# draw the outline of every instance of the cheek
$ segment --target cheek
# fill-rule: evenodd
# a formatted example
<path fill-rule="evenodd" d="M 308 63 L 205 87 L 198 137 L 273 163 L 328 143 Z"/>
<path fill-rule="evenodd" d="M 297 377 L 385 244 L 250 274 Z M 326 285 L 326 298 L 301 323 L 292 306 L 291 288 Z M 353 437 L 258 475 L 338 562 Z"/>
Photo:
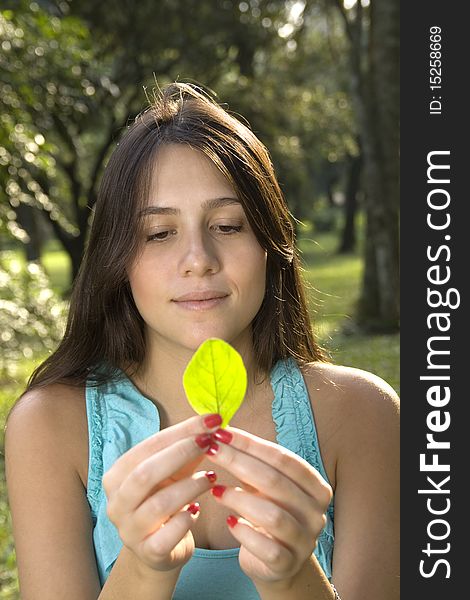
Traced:
<path fill-rule="evenodd" d="M 242 277 L 244 281 L 249 288 L 249 291 L 256 296 L 261 295 L 263 298 L 266 284 L 267 254 L 257 243 L 256 247 L 251 249 L 251 252 L 247 253 L 243 256 L 238 257 L 236 264 L 237 268 L 242 270 Z"/>
<path fill-rule="evenodd" d="M 258 258 L 256 266 L 257 278 L 257 284 L 264 289 L 266 282 L 267 260 L 267 253 L 263 251 Z"/>
<path fill-rule="evenodd" d="M 265 274 L 267 265 L 267 253 L 256 241 L 255 251 L 253 254 L 253 260 L 252 260 L 254 268 L 259 272 Z"/>
<path fill-rule="evenodd" d="M 267 263 L 266 258 L 264 257 L 260 266 L 260 270 L 257 279 L 257 290 L 259 299 L 259 303 L 260 307 L 266 293 L 266 275 L 267 271 L 266 267 Z"/>
<path fill-rule="evenodd" d="M 134 265 L 132 269 L 128 273 L 128 277 L 131 290 L 136 301 L 141 295 L 144 288 L 144 285 L 147 278 L 145 270 L 140 263 L 138 265 Z"/>
<path fill-rule="evenodd" d="M 151 298 L 158 294 L 159 286 L 159 281 L 165 281 L 165 277 L 156 266 L 155 261 L 146 260 L 146 257 L 141 257 L 139 261 L 134 264 L 128 271 L 128 278 L 131 290 L 137 305 L 145 305 L 146 298 Z"/>

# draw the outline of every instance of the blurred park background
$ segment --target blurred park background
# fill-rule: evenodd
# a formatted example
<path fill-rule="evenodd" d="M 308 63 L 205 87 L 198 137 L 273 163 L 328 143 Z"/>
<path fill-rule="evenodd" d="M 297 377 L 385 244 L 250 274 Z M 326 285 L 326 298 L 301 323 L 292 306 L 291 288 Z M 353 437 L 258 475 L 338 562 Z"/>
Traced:
<path fill-rule="evenodd" d="M 399 18 L 398 0 L 250 0 L 239 2 L 228 0 L 35 0 L 3 1 L 0 15 L 0 578 L 0 600 L 19 598 L 13 545 L 4 476 L 3 428 L 7 412 L 23 389 L 31 370 L 53 349 L 62 335 L 70 290 L 81 261 L 103 167 L 126 125 L 147 105 L 154 86 L 177 80 L 198 84 L 216 93 L 218 100 L 243 117 L 269 149 L 285 196 L 296 222 L 297 238 L 308 284 L 311 314 L 318 336 L 333 361 L 376 372 L 399 391 L 398 172 L 399 100 L 398 68 Z"/>

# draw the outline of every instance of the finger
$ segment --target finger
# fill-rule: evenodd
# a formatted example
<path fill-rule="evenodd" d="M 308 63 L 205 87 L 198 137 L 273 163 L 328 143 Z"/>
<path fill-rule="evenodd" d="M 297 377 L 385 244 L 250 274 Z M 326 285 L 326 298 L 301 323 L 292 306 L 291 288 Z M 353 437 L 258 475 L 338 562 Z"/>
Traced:
<path fill-rule="evenodd" d="M 125 538 L 128 545 L 132 546 L 150 534 L 158 530 L 170 517 L 178 512 L 187 504 L 192 502 L 198 497 L 210 489 L 215 479 L 213 472 L 201 471 L 189 477 L 159 491 L 141 504 L 131 517 L 126 520 L 120 531 L 121 537 Z"/>
<path fill-rule="evenodd" d="M 230 530 L 233 536 L 239 541 L 242 546 L 273 572 L 285 572 L 290 571 L 295 561 L 295 556 L 290 550 L 273 539 L 258 531 L 247 521 L 230 516 L 226 521 L 230 521 Z"/>
<path fill-rule="evenodd" d="M 151 494 L 155 491 L 158 484 L 169 477 L 195 458 L 203 455 L 204 449 L 199 446 L 194 437 L 184 439 L 177 442 L 144 460 L 125 478 L 121 485 L 108 500 L 108 514 L 114 519 L 133 511 Z"/>
<path fill-rule="evenodd" d="M 323 514 L 326 509 L 314 496 L 306 494 L 298 485 L 282 473 L 265 462 L 225 444 L 218 444 L 217 450 L 211 454 L 207 454 L 209 459 L 230 472 L 243 482 L 255 489 L 266 497 L 271 499 L 294 515 L 304 527 L 309 527 L 313 519 L 317 520 L 318 514 Z"/>
<path fill-rule="evenodd" d="M 178 544 L 187 534 L 194 522 L 198 517 L 199 511 L 195 513 L 188 510 L 182 510 L 165 523 L 165 525 L 149 536 L 142 541 L 139 546 L 139 554 L 147 557 L 153 562 L 159 562 L 168 558 L 168 557 Z"/>
<path fill-rule="evenodd" d="M 214 415 L 208 415 L 194 416 L 173 426 L 166 428 L 147 438 L 129 450 L 116 461 L 113 466 L 103 477 L 103 486 L 108 497 L 117 489 L 128 474 L 140 463 L 152 455 L 182 439 L 194 436 L 203 433 L 212 432 L 220 426 L 221 418 L 216 419 Z M 210 427 L 206 424 L 208 423 L 213 425 Z M 208 417 L 214 417 L 209 420 Z"/>
<path fill-rule="evenodd" d="M 240 429 L 228 427 L 223 430 L 216 431 L 214 437 L 223 443 L 229 437 L 222 432 L 229 432 L 232 436 L 229 442 L 230 446 L 267 463 L 288 477 L 306 493 L 315 497 L 323 504 L 328 505 L 332 497 L 332 491 L 330 486 L 316 469 L 305 460 L 286 448 L 276 443 L 268 441 Z"/>
<path fill-rule="evenodd" d="M 294 517 L 280 506 L 264 498 L 249 493 L 238 487 L 233 488 L 217 485 L 212 488 L 212 493 L 218 502 L 239 514 L 257 528 L 261 528 L 271 536 L 293 551 L 295 547 L 302 546 L 308 542 L 305 530 Z"/>

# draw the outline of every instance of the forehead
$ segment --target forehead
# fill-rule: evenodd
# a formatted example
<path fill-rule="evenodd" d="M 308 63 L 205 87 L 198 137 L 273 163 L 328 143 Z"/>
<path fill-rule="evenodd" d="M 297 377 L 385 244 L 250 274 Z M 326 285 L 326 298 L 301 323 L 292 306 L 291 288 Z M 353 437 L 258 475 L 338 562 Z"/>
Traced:
<path fill-rule="evenodd" d="M 150 186 L 150 201 L 155 202 L 163 201 L 167 202 L 190 197 L 194 200 L 216 195 L 237 195 L 233 187 L 229 181 L 206 155 L 201 151 L 184 144 L 169 144 L 161 146 L 156 155 Z"/>

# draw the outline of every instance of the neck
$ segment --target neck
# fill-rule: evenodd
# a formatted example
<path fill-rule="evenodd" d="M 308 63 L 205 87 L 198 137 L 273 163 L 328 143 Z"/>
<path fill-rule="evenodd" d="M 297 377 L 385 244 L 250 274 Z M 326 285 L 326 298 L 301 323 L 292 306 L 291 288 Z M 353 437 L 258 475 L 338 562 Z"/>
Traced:
<path fill-rule="evenodd" d="M 136 386 L 140 389 L 143 394 L 155 402 L 162 414 L 168 416 L 164 420 L 168 423 L 186 418 L 194 414 L 187 401 L 182 381 L 185 369 L 196 349 L 178 346 L 171 342 L 160 338 L 156 340 L 147 335 L 147 345 L 148 349 L 144 363 L 140 366 L 132 377 Z M 255 380 L 256 374 L 256 362 L 253 348 L 251 331 L 248 331 L 229 343 L 241 354 L 247 372 L 248 384 L 246 398 L 254 397 L 257 385 Z"/>

